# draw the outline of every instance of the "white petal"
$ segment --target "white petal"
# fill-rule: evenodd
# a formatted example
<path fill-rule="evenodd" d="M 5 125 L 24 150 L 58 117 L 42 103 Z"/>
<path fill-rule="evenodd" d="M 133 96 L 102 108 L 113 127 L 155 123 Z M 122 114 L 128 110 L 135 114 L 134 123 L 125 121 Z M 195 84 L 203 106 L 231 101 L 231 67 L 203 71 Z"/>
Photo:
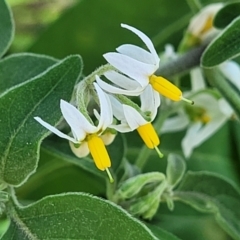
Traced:
<path fill-rule="evenodd" d="M 121 27 L 125 28 L 131 31 L 137 35 L 138 35 L 138 36 L 145 44 L 153 56 L 155 60 L 156 63 L 159 62 L 159 58 L 157 53 L 151 40 L 143 33 L 137 29 L 126 24 L 121 24 Z"/>
<path fill-rule="evenodd" d="M 227 116 L 230 117 L 234 112 L 232 108 L 228 102 L 223 98 L 218 100 L 219 107 L 222 113 L 223 113 Z"/>
<path fill-rule="evenodd" d="M 110 128 L 112 128 L 119 132 L 124 133 L 132 131 L 132 130 L 126 122 L 122 122 L 121 124 L 111 125 Z"/>
<path fill-rule="evenodd" d="M 37 121 L 43 126 L 55 134 L 60 137 L 68 140 L 74 143 L 78 143 L 80 142 L 75 139 L 71 137 L 66 134 L 63 133 L 56 128 L 44 121 L 39 117 L 35 117 L 33 118 Z"/>
<path fill-rule="evenodd" d="M 188 126 L 189 122 L 189 120 L 186 114 L 182 113 L 181 112 L 178 116 L 172 117 L 165 120 L 161 129 L 161 134 L 166 133 L 174 132 L 179 131 L 184 129 Z"/>
<path fill-rule="evenodd" d="M 192 141 L 192 145 L 194 148 L 200 145 L 209 138 L 220 129 L 223 125 L 227 121 L 228 117 L 224 115 L 220 115 L 213 119 L 208 123 L 203 126 L 197 133 L 197 134 L 196 138 Z"/>
<path fill-rule="evenodd" d="M 121 72 L 134 79 L 135 80 L 143 87 L 147 86 L 149 82 L 149 76 L 151 76 L 157 69 L 155 65 L 148 64 L 140 62 L 120 53 L 108 53 L 103 55 L 106 60 L 113 66 Z"/>
<path fill-rule="evenodd" d="M 113 83 L 127 90 L 134 90 L 141 87 L 139 83 L 135 80 L 133 80 L 115 71 L 109 71 L 103 74 Z"/>
<path fill-rule="evenodd" d="M 132 131 L 133 130 L 134 130 L 140 126 L 141 126 L 147 123 L 147 122 L 141 115 L 138 111 L 128 105 L 124 105 L 123 103 L 123 109 L 125 117 L 126 120 L 128 124 Z"/>
<path fill-rule="evenodd" d="M 240 67 L 237 63 L 232 61 L 228 61 L 223 63 L 218 66 L 223 75 L 235 86 L 240 90 Z"/>
<path fill-rule="evenodd" d="M 187 158 L 189 158 L 192 153 L 192 152 L 194 148 L 193 142 L 197 136 L 198 132 L 202 125 L 199 121 L 198 123 L 192 124 L 188 129 L 185 136 L 183 138 L 181 143 L 184 155 Z"/>
<path fill-rule="evenodd" d="M 101 88 L 107 92 L 115 94 L 122 94 L 128 96 L 136 96 L 140 95 L 143 90 L 143 87 L 139 87 L 134 90 L 124 90 L 124 89 L 113 86 L 103 81 L 100 78 L 96 78 L 96 80 L 98 84 Z"/>
<path fill-rule="evenodd" d="M 87 142 L 83 141 L 85 142 L 82 142 L 80 146 L 77 149 L 70 141 L 70 147 L 72 151 L 76 156 L 80 158 L 85 157 L 89 154 L 89 150 Z"/>
<path fill-rule="evenodd" d="M 206 110 L 207 115 L 212 118 L 215 116 L 213 115 L 217 115 L 221 112 L 219 108 L 218 101 L 215 97 L 209 94 L 209 93 L 204 92 L 199 94 L 198 94 L 193 97 L 192 100 L 194 100 L 195 104 L 195 106 L 198 106 Z"/>
<path fill-rule="evenodd" d="M 101 130 L 103 131 L 112 123 L 113 117 L 112 109 L 110 101 L 107 94 L 103 92 L 103 90 L 99 87 L 97 83 L 93 83 L 98 95 L 100 106 L 100 116 L 99 123 L 97 127 L 98 130 L 102 129 Z M 99 78 L 97 75 L 96 78 Z"/>
<path fill-rule="evenodd" d="M 198 91 L 206 88 L 205 81 L 203 77 L 203 75 L 201 70 L 198 66 L 198 68 L 196 68 L 190 71 L 191 87 L 193 92 L 194 91 Z"/>
<path fill-rule="evenodd" d="M 111 95 L 109 95 L 109 98 L 112 106 L 113 114 L 116 118 L 120 121 L 124 120 L 125 118 L 123 110 L 123 106 L 116 98 Z"/>
<path fill-rule="evenodd" d="M 141 62 L 145 62 L 144 63 L 156 65 L 155 59 L 152 54 L 147 51 L 146 50 L 134 45 L 130 44 L 124 44 L 117 48 L 117 51 L 122 54 L 126 55 Z M 159 65 L 158 63 L 157 66 Z"/>
<path fill-rule="evenodd" d="M 148 85 L 140 96 L 141 102 L 141 109 L 144 113 L 145 112 L 149 111 L 151 114 L 151 121 L 153 121 L 156 116 L 158 108 L 160 105 L 160 97 L 159 93 L 154 90 L 153 89 L 151 85 Z"/>
<path fill-rule="evenodd" d="M 76 136 L 79 141 L 82 141 L 85 137 L 87 133 L 92 133 L 96 131 L 96 127 L 89 123 L 89 122 L 81 112 L 76 108 L 74 106 L 63 100 L 61 100 L 60 105 L 61 110 L 64 117 L 67 122 L 71 128 L 72 132 L 73 132 L 74 136 Z"/>

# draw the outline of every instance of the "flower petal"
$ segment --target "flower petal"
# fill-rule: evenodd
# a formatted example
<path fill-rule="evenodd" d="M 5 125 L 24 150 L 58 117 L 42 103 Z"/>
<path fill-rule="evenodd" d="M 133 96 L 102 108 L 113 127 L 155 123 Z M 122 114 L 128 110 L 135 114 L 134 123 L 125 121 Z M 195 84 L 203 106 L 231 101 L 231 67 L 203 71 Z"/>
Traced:
<path fill-rule="evenodd" d="M 214 119 L 212 119 L 209 123 L 205 124 L 202 128 L 198 130 L 197 135 L 192 142 L 192 147 L 194 148 L 200 145 L 209 138 L 215 133 L 225 124 L 228 119 L 228 117 L 226 116 L 221 114 Z"/>
<path fill-rule="evenodd" d="M 134 90 L 124 90 L 124 89 L 113 86 L 103 81 L 99 78 L 96 78 L 96 80 L 98 84 L 101 88 L 107 92 L 115 94 L 122 94 L 128 96 L 136 96 L 140 95 L 143 90 L 143 86 L 142 88 L 141 86 Z"/>
<path fill-rule="evenodd" d="M 149 76 L 151 76 L 157 69 L 155 65 L 148 64 L 141 62 L 140 62 L 125 55 L 118 53 L 108 53 L 103 55 L 106 60 L 113 66 L 121 72 L 127 75 L 135 80 L 143 87 L 147 86 L 149 82 Z"/>
<path fill-rule="evenodd" d="M 154 90 L 151 85 L 148 85 L 140 96 L 141 102 L 141 109 L 144 113 L 145 112 L 149 111 L 151 115 L 150 114 L 151 120 L 152 122 L 156 116 L 158 108 L 160 105 L 160 97 L 159 93 Z"/>
<path fill-rule="evenodd" d="M 120 121 L 124 120 L 125 118 L 123 110 L 123 106 L 116 98 L 111 95 L 109 95 L 109 98 L 112 106 L 113 114 L 116 118 Z"/>
<path fill-rule="evenodd" d="M 129 90 L 134 90 L 141 87 L 139 83 L 135 80 L 133 80 L 115 71 L 109 71 L 103 74 L 113 83 L 121 87 L 122 88 Z"/>
<path fill-rule="evenodd" d="M 125 117 L 126 120 L 128 124 L 132 131 L 133 130 L 134 130 L 140 126 L 146 124 L 147 122 L 141 115 L 138 111 L 128 105 L 123 104 L 123 109 Z"/>
<path fill-rule="evenodd" d="M 138 36 L 145 44 L 153 56 L 155 60 L 156 64 L 157 63 L 159 62 L 159 58 L 157 53 L 151 40 L 143 33 L 137 29 L 126 24 L 121 24 L 121 27 L 125 28 L 131 31 L 137 35 L 138 35 Z"/>
<path fill-rule="evenodd" d="M 99 125 L 98 123 L 97 129 L 100 130 L 100 129 L 103 131 L 112 123 L 113 117 L 112 109 L 110 99 L 109 99 L 107 94 L 103 92 L 103 90 L 99 87 L 97 83 L 93 83 L 98 95 L 99 100 L 100 104 L 100 114 Z M 99 78 L 97 75 L 96 78 Z"/>
<path fill-rule="evenodd" d="M 72 151 L 76 156 L 80 158 L 85 157 L 89 154 L 89 150 L 88 145 L 86 141 L 82 142 L 81 144 L 77 149 L 70 141 L 69 145 L 70 143 L 70 147 Z"/>
<path fill-rule="evenodd" d="M 190 72 L 191 85 L 192 91 L 198 91 L 206 88 L 205 81 L 203 77 L 203 75 L 201 70 L 198 66 L 198 68 L 195 68 L 192 70 Z"/>
<path fill-rule="evenodd" d="M 78 143 L 80 142 L 75 139 L 69 136 L 68 135 L 63 133 L 56 128 L 51 125 L 48 123 L 44 121 L 39 117 L 35 117 L 33 118 L 37 121 L 43 126 L 55 134 L 60 137 L 68 140 L 74 143 Z"/>
<path fill-rule="evenodd" d="M 116 49 L 119 53 L 126 55 L 141 62 L 143 62 L 149 64 L 157 65 L 158 66 L 159 64 L 155 62 L 155 59 L 152 54 L 147 51 L 144 49 L 134 45 L 130 44 L 126 44 L 122 45 Z M 159 63 L 159 60 L 158 61 Z"/>
<path fill-rule="evenodd" d="M 72 105 L 67 102 L 61 99 L 60 106 L 63 116 L 71 128 L 72 131 L 75 137 L 76 135 L 77 139 L 77 140 L 82 141 L 85 137 L 87 133 L 92 133 L 96 131 L 96 127 L 92 125 L 78 109 Z"/>
<path fill-rule="evenodd" d="M 223 75 L 235 86 L 240 90 L 240 67 L 236 62 L 232 61 L 228 61 L 223 63 L 218 66 Z"/>
<path fill-rule="evenodd" d="M 189 158 L 192 153 L 192 152 L 194 148 L 194 144 L 192 144 L 194 140 L 198 137 L 198 131 L 202 126 L 203 125 L 199 122 L 196 123 L 191 125 L 188 129 L 186 133 L 186 134 L 182 140 L 181 145 L 182 145 L 182 149 L 185 157 L 188 158 Z"/>
<path fill-rule="evenodd" d="M 222 98 L 218 100 L 219 107 L 222 113 L 224 113 L 226 116 L 231 117 L 231 116 L 234 112 L 232 108 L 228 102 L 223 98 Z"/>
<path fill-rule="evenodd" d="M 166 120 L 165 120 L 161 129 L 161 134 L 166 133 L 174 132 L 179 131 L 184 129 L 188 126 L 189 122 L 189 120 L 186 114 L 184 113 L 178 113 L 180 114 L 174 117 L 169 118 Z"/>

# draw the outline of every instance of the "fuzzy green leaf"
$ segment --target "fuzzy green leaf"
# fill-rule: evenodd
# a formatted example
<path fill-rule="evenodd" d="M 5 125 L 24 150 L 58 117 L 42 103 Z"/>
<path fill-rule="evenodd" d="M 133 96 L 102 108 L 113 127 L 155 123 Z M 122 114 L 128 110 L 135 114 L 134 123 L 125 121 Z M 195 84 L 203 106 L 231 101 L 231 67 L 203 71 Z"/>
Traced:
<path fill-rule="evenodd" d="M 12 14 L 9 8 L 4 0 L 1 0 L 0 3 L 0 57 L 4 55 L 8 49 L 12 41 L 14 33 L 14 26 Z"/>
<path fill-rule="evenodd" d="M 186 203 L 190 205 L 201 212 L 212 213 L 215 215 L 215 218 L 219 225 L 231 236 L 235 239 L 240 239 L 240 193 L 238 189 L 231 183 L 219 175 L 206 172 L 189 172 L 185 177 L 177 190 L 174 195 L 177 199 Z"/>
<path fill-rule="evenodd" d="M 59 120 L 61 116 L 59 105 L 61 99 L 70 100 L 74 85 L 78 78 L 81 71 L 81 60 L 79 56 L 71 56 L 50 67 L 43 73 L 21 84 L 15 86 L 0 96 L 0 114 L 1 118 L 0 137 L 0 150 L 1 154 L 0 163 L 0 181 L 14 185 L 18 185 L 28 178 L 30 174 L 34 172 L 37 166 L 39 147 L 40 141 L 48 131 L 32 118 L 36 116 L 39 116 L 51 124 L 56 124 Z"/>
<path fill-rule="evenodd" d="M 168 159 L 168 163 L 166 171 L 167 180 L 170 185 L 174 187 L 175 186 L 180 182 L 186 170 L 186 165 L 184 161 L 181 156 L 174 154 L 169 154 Z"/>
<path fill-rule="evenodd" d="M 156 239 L 148 229 L 140 222 L 132 217 L 125 211 L 116 205 L 112 203 L 102 199 L 85 194 L 77 193 L 70 193 L 68 194 L 57 195 L 47 197 L 27 207 L 11 209 L 11 224 L 8 230 L 2 239 L 4 240 L 15 239 L 27 240 L 34 239 L 83 239 L 126 240 L 140 240 L 138 239 L 151 240 Z"/>
<path fill-rule="evenodd" d="M 47 68 L 51 66 L 57 62 L 57 60 L 47 56 L 28 53 L 24 53 L 22 54 L 14 54 L 7 57 L 0 61 L 0 94 L 1 94 L 9 88 L 10 88 L 31 78 L 32 78 L 46 70 Z"/>
<path fill-rule="evenodd" d="M 207 48 L 203 54 L 201 60 L 201 64 L 203 67 L 210 68 L 220 64 L 221 63 L 225 61 L 233 58 L 239 55 L 240 53 L 240 17 L 238 17 L 227 27 L 225 29 Z"/>
<path fill-rule="evenodd" d="M 214 19 L 213 25 L 218 28 L 223 28 L 227 26 L 230 22 L 240 15 L 240 2 L 234 2 L 226 5 L 221 9 L 219 10 Z"/>

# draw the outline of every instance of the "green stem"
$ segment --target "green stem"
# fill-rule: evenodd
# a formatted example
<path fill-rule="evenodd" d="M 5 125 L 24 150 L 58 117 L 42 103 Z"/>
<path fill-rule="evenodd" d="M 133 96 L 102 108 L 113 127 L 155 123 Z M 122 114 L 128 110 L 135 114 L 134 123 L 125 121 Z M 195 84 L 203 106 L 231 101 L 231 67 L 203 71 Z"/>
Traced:
<path fill-rule="evenodd" d="M 186 0 L 189 6 L 193 13 L 195 13 L 199 12 L 199 9 L 200 11 L 202 7 L 200 1 L 198 0 Z"/>
<path fill-rule="evenodd" d="M 170 62 L 160 65 L 159 69 L 156 71 L 156 75 L 159 75 L 164 77 L 167 78 L 182 74 L 194 67 L 197 66 L 199 66 L 200 62 L 200 59 L 202 54 L 206 48 L 208 44 L 205 44 L 201 46 L 193 49 L 186 53 L 173 60 Z"/>

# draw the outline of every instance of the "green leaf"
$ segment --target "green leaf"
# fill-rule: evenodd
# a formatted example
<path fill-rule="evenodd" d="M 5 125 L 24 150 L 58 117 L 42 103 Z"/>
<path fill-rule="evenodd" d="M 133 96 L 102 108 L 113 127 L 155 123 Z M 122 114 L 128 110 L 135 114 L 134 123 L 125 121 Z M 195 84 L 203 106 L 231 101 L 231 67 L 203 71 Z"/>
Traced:
<path fill-rule="evenodd" d="M 12 14 L 10 10 L 5 1 L 6 0 L 1 0 L 0 3 L 0 44 L 0 57 L 4 55 L 8 49 L 13 39 L 14 33 L 14 24 Z"/>
<path fill-rule="evenodd" d="M 212 42 L 207 48 L 203 54 L 201 60 L 201 64 L 203 67 L 210 68 L 220 64 L 221 63 L 225 61 L 233 58 L 239 55 L 240 53 L 240 17 L 238 17 L 227 27 L 226 27 L 220 35 L 212 41 Z"/>
<path fill-rule="evenodd" d="M 71 193 L 69 194 L 65 194 L 47 197 L 33 204 L 26 207 L 21 207 L 11 208 L 11 224 L 8 230 L 2 239 L 4 240 L 15 239 L 27 240 L 34 239 L 102 239 L 106 240 L 110 239 L 119 240 L 140 240 L 138 239 L 151 240 L 156 239 L 148 229 L 139 221 L 130 216 L 126 211 L 114 204 L 105 200 L 82 193 Z"/>
<path fill-rule="evenodd" d="M 159 227 L 148 223 L 148 224 L 145 225 L 153 232 L 153 234 L 160 240 L 179 240 L 181 239 L 171 233 Z"/>
<path fill-rule="evenodd" d="M 103 177 L 107 177 L 106 173 L 98 170 L 95 165 L 91 157 L 90 156 L 82 158 L 79 158 L 74 155 L 70 149 L 68 141 L 67 141 L 56 136 L 47 139 L 43 142 L 42 149 L 55 157 L 74 164 L 80 167 L 85 170 L 90 172 L 98 176 Z M 108 146 L 107 145 L 107 150 L 109 154 L 112 163 L 112 167 L 111 168 L 115 173 L 117 169 L 118 169 L 122 162 L 125 154 L 125 145 L 123 136 L 119 133 L 114 140 L 114 142 Z"/>
<path fill-rule="evenodd" d="M 213 213 L 218 224 L 231 236 L 235 239 L 240 239 L 240 193 L 238 189 L 231 183 L 218 175 L 205 172 L 201 172 L 195 173 L 190 171 L 185 177 L 181 184 L 177 190 L 174 194 L 176 199 L 184 202 L 190 205 L 198 210 L 202 212 Z"/>
<path fill-rule="evenodd" d="M 9 88 L 14 86 L 27 80 L 41 73 L 51 66 L 57 62 L 57 60 L 53 58 L 47 56 L 28 53 L 25 53 L 21 54 L 14 54 L 7 57 L 0 61 L 0 94 L 1 94 Z"/>
<path fill-rule="evenodd" d="M 61 99 L 70 100 L 74 85 L 78 78 L 81 71 L 81 60 L 79 56 L 70 56 L 51 67 L 41 74 L 21 84 L 15 86 L 0 96 L 0 115 L 5 117 L 1 118 L 0 139 L 0 150 L 1 154 L 0 163 L 0 181 L 14 185 L 18 185 L 28 178 L 30 174 L 34 172 L 37 166 L 39 147 L 40 140 L 45 136 L 48 131 L 32 118 L 38 115 L 51 124 L 56 124 L 59 120 L 61 116 L 59 105 Z"/>
<path fill-rule="evenodd" d="M 214 19 L 213 23 L 215 27 L 220 28 L 225 28 L 229 23 L 240 15 L 240 2 L 234 2 L 226 5 L 222 8 L 219 10 Z"/>
<path fill-rule="evenodd" d="M 169 154 L 168 159 L 168 163 L 166 171 L 167 180 L 169 184 L 173 187 L 175 187 L 181 180 L 186 170 L 186 166 L 185 162 L 182 158 L 181 156 L 174 154 Z"/>

